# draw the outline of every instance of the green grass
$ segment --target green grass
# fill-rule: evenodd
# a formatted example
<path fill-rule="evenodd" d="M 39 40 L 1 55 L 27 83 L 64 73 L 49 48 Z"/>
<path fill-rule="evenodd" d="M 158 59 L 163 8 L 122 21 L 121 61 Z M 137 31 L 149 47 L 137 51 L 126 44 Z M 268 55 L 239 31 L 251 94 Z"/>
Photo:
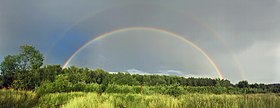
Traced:
<path fill-rule="evenodd" d="M 11 90 L 1 89 L 0 92 L 0 108 L 29 108 L 33 106 L 35 106 L 38 101 L 38 97 L 37 96 L 34 92 L 26 91 L 20 91 L 9 89 Z"/>
<path fill-rule="evenodd" d="M 0 92 L 0 108 L 33 108 L 31 107 L 40 108 L 77 108 L 280 108 L 280 98 L 279 94 L 246 94 L 242 95 L 232 94 L 205 94 L 191 93 L 175 97 L 170 95 L 154 94 L 139 94 L 127 93 L 129 94 L 121 93 L 105 93 L 101 95 L 97 93 L 93 93 L 91 92 L 87 93 L 81 92 L 57 93 L 46 94 L 39 97 L 36 93 L 28 91 L 24 91 L 8 90 L 2 89 Z"/>
<path fill-rule="evenodd" d="M 231 95 L 223 94 L 219 95 L 213 94 L 192 94 L 182 95 L 178 97 L 175 97 L 167 95 L 154 94 L 150 95 L 132 94 L 110 94 L 98 95 L 94 93 L 90 93 L 82 97 L 78 97 L 73 99 L 63 106 L 63 108 L 74 108 L 78 107 L 87 108 L 97 107 L 116 108 L 245 108 L 280 108 L 280 97 L 274 94 L 262 94 L 240 95 Z"/>
<path fill-rule="evenodd" d="M 75 92 L 71 93 L 56 93 L 48 94 L 41 96 L 37 105 L 35 106 L 38 107 L 43 108 L 50 107 L 52 108 L 59 107 L 64 104 L 65 104 L 72 99 L 76 97 L 84 96 L 85 94 L 81 92 Z"/>
<path fill-rule="evenodd" d="M 179 100 L 174 97 L 166 95 L 161 95 L 157 94 L 151 95 L 131 94 L 104 94 L 100 95 L 95 93 L 90 93 L 82 97 L 78 97 L 73 99 L 66 104 L 61 107 L 64 108 L 78 108 L 76 107 L 85 108 L 134 108 L 136 107 L 141 108 L 145 108 L 149 107 L 154 108 L 176 108 L 174 107 L 178 106 Z"/>

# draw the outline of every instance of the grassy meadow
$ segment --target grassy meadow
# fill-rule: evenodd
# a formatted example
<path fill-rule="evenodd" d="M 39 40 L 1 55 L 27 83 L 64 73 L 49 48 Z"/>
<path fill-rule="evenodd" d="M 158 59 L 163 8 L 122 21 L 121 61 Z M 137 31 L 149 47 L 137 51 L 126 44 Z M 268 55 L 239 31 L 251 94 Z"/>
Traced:
<path fill-rule="evenodd" d="M 59 108 L 280 108 L 280 98 L 279 94 L 207 94 L 209 93 L 203 94 L 193 93 L 181 95 L 176 97 L 170 95 L 154 94 L 148 94 L 126 93 L 105 93 L 101 94 L 93 92 L 79 92 L 57 93 L 51 93 L 39 96 L 35 92 L 27 91 L 22 91 L 2 89 L 0 92 L 0 107 L 3 108 Z"/>

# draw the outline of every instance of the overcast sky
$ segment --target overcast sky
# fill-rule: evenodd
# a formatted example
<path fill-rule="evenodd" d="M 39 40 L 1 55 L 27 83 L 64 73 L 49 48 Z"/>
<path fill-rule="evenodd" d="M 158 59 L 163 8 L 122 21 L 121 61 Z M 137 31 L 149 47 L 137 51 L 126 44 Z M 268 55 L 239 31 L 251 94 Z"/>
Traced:
<path fill-rule="evenodd" d="M 141 26 L 146 27 L 158 28 L 175 33 L 193 42 L 202 49 L 210 56 L 220 69 L 225 78 L 235 82 L 241 80 L 247 80 L 252 83 L 256 82 L 271 83 L 279 83 L 280 73 L 280 0 L 213 0 L 209 1 L 193 0 L 158 0 L 154 1 L 148 0 L 86 0 L 82 1 L 72 0 L 59 1 L 55 0 L 38 1 L 36 0 L 4 0 L 0 2 L 0 61 L 8 54 L 16 54 L 20 45 L 27 44 L 33 45 L 43 53 L 45 57 L 45 63 L 50 64 L 63 64 L 77 49 L 87 42 L 101 34 L 119 29 Z M 186 43 L 158 31 L 133 30 L 114 34 L 93 43 L 78 53 L 69 64 L 83 67 L 98 68 L 103 68 L 109 71 L 127 71 L 133 73 L 169 74 L 186 76 L 205 77 L 219 77 L 207 59 L 196 50 Z"/>

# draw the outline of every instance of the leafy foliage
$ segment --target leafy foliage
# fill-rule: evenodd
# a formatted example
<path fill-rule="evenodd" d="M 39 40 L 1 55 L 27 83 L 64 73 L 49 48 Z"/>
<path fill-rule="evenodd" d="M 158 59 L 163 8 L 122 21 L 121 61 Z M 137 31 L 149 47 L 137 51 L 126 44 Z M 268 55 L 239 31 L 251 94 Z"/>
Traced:
<path fill-rule="evenodd" d="M 43 62 L 43 56 L 38 49 L 37 51 L 33 46 L 25 45 L 20 46 L 20 53 L 16 55 L 9 55 L 5 57 L 0 66 L 1 73 L 0 76 L 0 88 L 9 88 L 30 90 L 34 90 L 40 94 L 60 92 L 83 91 L 88 91 L 101 93 L 105 92 L 110 93 L 139 93 L 140 85 L 143 85 L 143 93 L 154 93 L 167 94 L 171 95 L 176 96 L 187 93 L 213 93 L 217 94 L 228 93 L 232 94 L 263 93 L 280 93 L 280 86 L 276 84 L 272 85 L 258 84 L 249 84 L 248 81 L 241 81 L 235 85 L 228 80 L 221 79 L 199 78 L 188 78 L 176 76 L 158 75 L 148 75 L 130 74 L 126 72 L 110 73 L 105 71 L 101 69 L 92 70 L 87 68 L 81 68 L 74 66 L 62 69 L 60 65 L 46 65 L 42 68 Z"/>
<path fill-rule="evenodd" d="M 24 46 L 20 46 L 20 53 L 17 55 L 9 55 L 5 57 L 3 62 L 1 63 L 0 68 L 2 73 L 1 74 L 1 78 L 3 81 L 3 86 L 5 87 L 9 87 L 13 86 L 13 88 L 18 89 L 34 89 L 37 84 L 38 69 L 43 65 L 43 55 L 39 52 L 41 51 L 37 50 L 32 46 L 26 45 L 22 45 Z"/>
<path fill-rule="evenodd" d="M 9 55 L 4 58 L 0 65 L 0 88 L 14 88 L 9 90 L 3 89 L 0 90 L 0 107 L 18 107 L 22 108 L 29 107 L 97 107 L 120 107 L 118 108 L 132 107 L 136 106 L 142 108 L 150 107 L 155 108 L 162 108 L 169 107 L 167 108 L 204 107 L 267 107 L 271 108 L 276 107 L 280 107 L 280 97 L 276 94 L 269 94 L 272 93 L 280 93 L 280 84 L 249 84 L 248 81 L 241 81 L 234 85 L 229 80 L 204 78 L 189 78 L 176 76 L 158 75 L 148 75 L 130 74 L 126 72 L 110 73 L 100 69 L 93 70 L 86 68 L 81 68 L 74 66 L 62 69 L 60 65 L 46 65 L 42 67 L 43 63 L 43 55 L 32 46 L 25 45 L 20 47 L 20 53 L 16 55 Z M 18 91 L 21 90 L 35 90 L 35 92 L 25 91 Z M 140 91 L 141 86 L 143 91 L 141 93 Z M 258 93 L 268 93 L 266 94 L 256 94 Z"/>
<path fill-rule="evenodd" d="M 15 78 L 15 76 L 17 69 L 18 65 L 17 63 L 18 59 L 17 56 L 13 56 L 10 55 L 6 56 L 0 66 L 1 74 L 1 79 L 3 84 L 1 85 L 4 87 L 10 87 L 12 84 Z"/>

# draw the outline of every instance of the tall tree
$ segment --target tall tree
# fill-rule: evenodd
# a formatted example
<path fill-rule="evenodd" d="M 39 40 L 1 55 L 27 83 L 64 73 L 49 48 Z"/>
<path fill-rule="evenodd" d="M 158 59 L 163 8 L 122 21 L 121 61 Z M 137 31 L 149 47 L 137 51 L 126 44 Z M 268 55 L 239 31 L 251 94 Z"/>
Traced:
<path fill-rule="evenodd" d="M 24 46 L 20 46 L 20 50 L 19 59 L 20 57 L 19 66 L 20 70 L 32 70 L 40 68 L 43 64 L 43 56 L 40 52 L 40 51 L 35 49 L 35 47 L 28 45 L 22 45 Z"/>
<path fill-rule="evenodd" d="M 40 52 L 40 51 L 35 49 L 33 46 L 27 45 L 22 45 L 24 46 L 20 46 L 20 53 L 16 55 L 10 56 L 11 55 L 6 56 L 4 60 L 1 64 L 1 70 L 3 75 L 2 80 L 6 82 L 5 85 L 6 86 L 11 86 L 11 83 L 15 88 L 28 89 L 33 89 L 38 81 L 36 81 L 36 75 L 40 75 L 35 73 L 39 72 L 38 70 L 43 64 L 43 56 Z"/>
<path fill-rule="evenodd" d="M 18 68 L 18 64 L 17 64 L 19 59 L 18 58 L 17 56 L 16 56 L 9 55 L 5 57 L 0 66 L 1 74 L 1 79 L 4 87 L 10 87 L 13 82 L 15 78 L 15 74 L 16 74 Z"/>
<path fill-rule="evenodd" d="M 237 87 L 241 88 L 245 88 L 249 87 L 248 81 L 245 80 L 243 81 L 238 82 Z"/>

